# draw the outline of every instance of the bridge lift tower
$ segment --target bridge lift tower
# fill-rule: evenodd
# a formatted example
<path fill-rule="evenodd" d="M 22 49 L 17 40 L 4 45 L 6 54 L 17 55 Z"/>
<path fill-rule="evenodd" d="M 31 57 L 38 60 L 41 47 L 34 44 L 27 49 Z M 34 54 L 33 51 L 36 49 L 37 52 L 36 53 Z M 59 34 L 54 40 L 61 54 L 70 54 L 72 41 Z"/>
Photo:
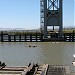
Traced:
<path fill-rule="evenodd" d="M 62 36 L 63 24 L 62 25 L 63 21 L 62 16 L 63 18 L 62 13 L 62 6 L 63 0 L 40 0 L 40 19 L 41 29 L 42 33 L 43 31 L 44 37 L 48 37 L 47 36 L 48 27 L 52 27 L 53 32 L 55 29 L 55 27 L 59 27 L 59 31 L 58 29 L 59 33 L 59 36 Z"/>

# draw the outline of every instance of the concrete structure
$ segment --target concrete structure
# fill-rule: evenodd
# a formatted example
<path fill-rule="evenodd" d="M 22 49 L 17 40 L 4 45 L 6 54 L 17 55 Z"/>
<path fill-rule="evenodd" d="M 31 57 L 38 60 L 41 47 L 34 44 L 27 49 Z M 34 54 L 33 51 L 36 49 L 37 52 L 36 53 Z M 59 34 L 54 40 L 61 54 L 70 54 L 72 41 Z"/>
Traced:
<path fill-rule="evenodd" d="M 45 36 L 46 38 L 47 34 L 48 27 L 54 27 L 52 29 L 54 32 L 55 27 L 59 27 L 58 31 L 59 31 L 60 36 L 62 35 L 63 25 L 62 23 L 63 21 L 62 17 L 63 19 L 62 14 L 62 8 L 63 0 L 40 0 L 40 18 L 41 30 L 44 34 L 44 38 Z"/>

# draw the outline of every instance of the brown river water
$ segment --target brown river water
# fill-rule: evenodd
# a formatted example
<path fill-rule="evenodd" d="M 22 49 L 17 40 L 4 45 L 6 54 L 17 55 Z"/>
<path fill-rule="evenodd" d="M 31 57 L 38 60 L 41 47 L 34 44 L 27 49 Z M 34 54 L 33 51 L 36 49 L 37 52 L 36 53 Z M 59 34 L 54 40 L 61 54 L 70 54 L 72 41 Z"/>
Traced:
<path fill-rule="evenodd" d="M 5 43 L 0 42 L 0 61 L 5 62 L 7 66 L 23 66 L 28 65 L 29 62 L 34 63 L 32 62 L 36 63 L 38 62 L 40 64 L 44 64 L 44 63 L 52 65 L 68 65 L 70 67 L 71 71 L 71 72 L 75 72 L 75 69 L 73 65 L 72 66 L 72 62 L 74 58 L 73 59 L 73 54 L 75 54 L 75 43 L 71 42 L 55 42 L 57 43 L 53 42 L 28 42 L 30 43 L 22 42 L 15 42 L 17 43 L 13 42 L 3 42 Z"/>

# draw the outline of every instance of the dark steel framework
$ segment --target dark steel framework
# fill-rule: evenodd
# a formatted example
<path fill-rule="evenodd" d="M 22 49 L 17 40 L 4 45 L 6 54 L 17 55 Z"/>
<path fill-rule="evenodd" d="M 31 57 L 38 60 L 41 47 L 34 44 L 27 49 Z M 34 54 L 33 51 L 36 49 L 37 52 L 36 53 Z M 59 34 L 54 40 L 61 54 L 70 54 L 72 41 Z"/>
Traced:
<path fill-rule="evenodd" d="M 40 18 L 41 30 L 43 33 L 45 38 L 47 36 L 47 32 L 48 26 L 51 27 L 49 26 L 54 27 L 52 29 L 54 32 L 56 26 L 57 27 L 58 25 L 59 29 L 59 31 L 58 29 L 60 37 L 62 34 L 63 26 L 62 22 L 63 24 L 63 20 L 62 17 L 63 19 L 62 14 L 62 5 L 63 1 L 62 3 L 63 0 L 40 0 Z"/>

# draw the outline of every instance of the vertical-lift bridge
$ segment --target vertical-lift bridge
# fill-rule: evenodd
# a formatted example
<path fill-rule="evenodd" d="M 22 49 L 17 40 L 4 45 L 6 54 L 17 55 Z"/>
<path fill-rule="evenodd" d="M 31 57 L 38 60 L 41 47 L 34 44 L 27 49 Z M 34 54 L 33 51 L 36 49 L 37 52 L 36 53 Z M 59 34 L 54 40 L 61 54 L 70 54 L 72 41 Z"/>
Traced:
<path fill-rule="evenodd" d="M 21 32 L 23 33 L 19 32 L 20 33 L 14 32 L 10 32 L 12 31 L 8 32 L 7 31 L 5 32 L 6 31 L 1 31 L 0 34 L 0 41 L 3 42 L 35 42 L 33 41 L 37 42 L 41 41 L 40 42 L 42 41 L 43 42 L 47 41 L 45 42 L 52 41 L 64 41 L 75 42 L 75 31 L 72 32 L 74 33 L 64 33 L 63 30 L 63 10 L 62 12 L 63 8 L 63 0 L 40 0 L 40 19 L 41 29 L 41 33 L 39 32 L 34 32 L 36 33 L 32 32 L 33 33 L 29 32 L 30 33 L 26 32 Z M 50 33 L 51 34 L 48 34 L 48 28 L 48 27 L 52 27 L 52 30 L 51 30 L 49 30 L 50 31 L 52 31 L 53 29 L 54 32 Z M 55 32 L 56 30 L 55 31 L 55 27 L 59 27 L 58 32 L 58 33 Z M 48 37 L 50 38 L 47 38 Z"/>
<path fill-rule="evenodd" d="M 63 21 L 62 17 L 63 19 L 62 14 L 62 8 L 63 0 L 40 0 L 40 19 L 41 29 L 42 33 L 43 31 L 44 37 L 48 37 L 47 36 L 48 27 L 54 27 L 52 29 L 54 32 L 55 28 L 55 27 L 59 27 L 59 31 L 58 29 L 59 33 L 59 36 L 62 36 L 63 24 L 62 25 Z"/>

